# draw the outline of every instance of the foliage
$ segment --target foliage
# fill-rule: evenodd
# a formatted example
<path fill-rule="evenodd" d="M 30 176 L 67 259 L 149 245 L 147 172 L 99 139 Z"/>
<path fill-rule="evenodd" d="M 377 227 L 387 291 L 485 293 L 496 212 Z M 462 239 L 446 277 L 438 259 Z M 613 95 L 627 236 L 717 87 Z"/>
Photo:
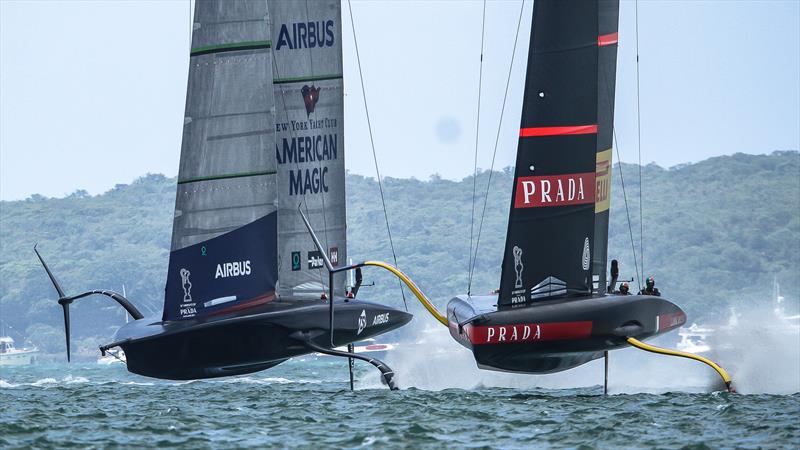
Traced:
<path fill-rule="evenodd" d="M 654 274 L 664 295 L 682 305 L 694 320 L 725 312 L 728 307 L 742 302 L 771 301 L 773 278 L 778 280 L 787 299 L 796 302 L 800 281 L 800 152 L 791 151 L 762 155 L 731 155 L 666 169 L 653 165 L 644 166 L 644 275 Z M 17 330 L 27 330 L 29 339 L 47 351 L 56 351 L 64 344 L 54 335 L 62 326 L 54 291 L 31 251 L 35 242 L 68 293 L 91 288 L 126 289 L 127 296 L 148 313 L 160 313 L 169 249 L 176 179 L 149 174 L 128 185 L 119 185 L 104 194 L 91 196 L 80 190 L 64 198 L 47 198 L 36 195 L 22 201 L 0 202 L 0 320 Z M 385 178 L 384 188 L 398 265 L 441 307 L 451 296 L 467 292 L 471 235 L 477 241 L 480 218 L 484 217 L 471 288 L 473 293 L 485 293 L 497 287 L 505 237 L 513 169 L 477 174 L 477 199 L 472 223 L 473 177 L 454 182 L 434 176 L 429 180 Z M 372 178 L 347 174 L 349 255 L 353 260 L 378 259 L 393 262 L 377 182 Z M 72 305 L 73 334 L 88 352 L 98 338 L 105 343 L 125 320 L 123 310 L 104 296 Z M 623 276 L 636 275 L 618 166 L 614 165 L 609 255 L 620 260 Z M 362 290 L 363 297 L 401 305 L 398 281 L 374 268 L 365 272 L 365 281 L 377 284 Z M 637 257 L 641 257 L 639 242 L 639 198 L 638 165 L 621 164 Z M 410 310 L 418 315 L 426 314 L 405 291 Z M 483 196 L 490 178 L 489 200 L 482 216 Z"/>

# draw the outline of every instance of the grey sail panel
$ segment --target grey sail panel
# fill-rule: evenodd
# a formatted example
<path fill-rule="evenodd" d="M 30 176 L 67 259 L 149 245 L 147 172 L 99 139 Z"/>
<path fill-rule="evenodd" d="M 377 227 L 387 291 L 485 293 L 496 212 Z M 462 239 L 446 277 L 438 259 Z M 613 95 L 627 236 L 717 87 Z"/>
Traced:
<path fill-rule="evenodd" d="M 262 302 L 274 294 L 277 279 L 276 240 L 277 203 L 276 196 L 277 166 L 273 150 L 275 139 L 269 19 L 266 0 L 197 0 L 195 10 L 186 105 L 168 278 L 165 299 L 164 319 L 173 320 L 227 312 L 233 308 L 237 310 L 255 300 Z"/>
<path fill-rule="evenodd" d="M 328 274 L 298 212 L 300 204 L 334 265 L 343 264 L 347 259 L 346 235 L 342 57 L 341 9 L 339 0 L 313 1 L 295 1 L 269 0 L 269 6 L 272 25 L 274 94 L 276 106 L 275 128 L 276 134 L 275 150 L 278 167 L 277 185 L 278 197 L 278 259 L 280 283 L 278 290 L 280 295 L 318 295 L 327 290 Z M 335 281 L 335 293 L 344 294 L 345 274 L 338 274 Z"/>

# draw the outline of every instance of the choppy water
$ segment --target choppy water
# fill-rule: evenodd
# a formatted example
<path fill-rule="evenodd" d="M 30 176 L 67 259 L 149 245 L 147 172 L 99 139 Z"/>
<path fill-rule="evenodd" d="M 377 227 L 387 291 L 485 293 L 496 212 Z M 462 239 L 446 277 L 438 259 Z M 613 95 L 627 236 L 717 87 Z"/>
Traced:
<path fill-rule="evenodd" d="M 392 392 L 381 386 L 375 373 L 366 367 L 357 367 L 358 390 L 348 391 L 346 364 L 335 358 L 310 358 L 303 361 L 291 361 L 270 370 L 245 377 L 205 381 L 173 382 L 153 380 L 129 374 L 122 365 L 62 364 L 0 369 L 0 448 L 57 447 L 161 446 L 186 448 L 277 447 L 407 447 L 424 448 L 485 447 L 521 448 L 542 447 L 598 448 L 800 448 L 800 395 L 660 392 L 602 395 L 600 385 L 560 390 L 529 386 L 491 387 L 492 383 L 514 385 L 515 377 L 480 380 L 469 389 L 430 390 L 411 387 Z M 401 383 L 435 388 L 430 374 L 438 373 L 457 384 L 460 377 L 473 378 L 477 371 L 462 372 L 459 361 L 445 367 L 429 368 L 418 380 L 400 370 Z M 615 387 L 611 390 L 631 390 L 632 386 Z"/>

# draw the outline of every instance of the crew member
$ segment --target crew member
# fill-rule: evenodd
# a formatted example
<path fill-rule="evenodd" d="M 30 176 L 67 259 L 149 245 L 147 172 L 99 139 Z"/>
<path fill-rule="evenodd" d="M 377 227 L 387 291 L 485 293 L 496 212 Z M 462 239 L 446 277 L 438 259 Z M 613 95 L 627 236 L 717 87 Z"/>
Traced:
<path fill-rule="evenodd" d="M 660 291 L 654 286 L 655 280 L 654 282 L 654 277 L 651 276 L 646 279 L 646 287 L 639 292 L 640 295 L 645 295 L 660 296 Z"/>
<path fill-rule="evenodd" d="M 619 295 L 630 295 L 629 288 L 629 284 L 626 282 L 622 282 L 619 288 Z"/>

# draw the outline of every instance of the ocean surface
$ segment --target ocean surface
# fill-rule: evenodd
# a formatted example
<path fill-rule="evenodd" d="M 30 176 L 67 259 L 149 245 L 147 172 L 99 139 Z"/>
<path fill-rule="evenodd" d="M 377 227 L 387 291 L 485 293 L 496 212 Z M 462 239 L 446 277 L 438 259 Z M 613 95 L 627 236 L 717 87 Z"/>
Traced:
<path fill-rule="evenodd" d="M 569 372 L 544 376 L 511 375 L 477 370 L 469 352 L 441 341 L 400 347 L 385 358 L 397 372 L 401 391 L 390 391 L 380 383 L 376 369 L 356 362 L 356 391 L 349 391 L 347 364 L 340 358 L 307 356 L 256 374 L 234 378 L 184 382 L 155 380 L 128 373 L 123 364 L 101 365 L 92 362 L 48 364 L 16 368 L 0 368 L 0 448 L 61 447 L 100 448 L 108 447 L 231 448 L 249 447 L 354 448 L 690 448 L 800 448 L 800 357 L 792 360 L 800 343 L 788 346 L 788 359 L 779 351 L 753 352 L 754 359 L 738 355 L 731 371 L 740 394 L 716 391 L 720 386 L 711 369 L 691 361 L 648 354 L 631 349 L 611 352 L 609 396 L 602 395 L 602 361 L 596 361 Z"/>

